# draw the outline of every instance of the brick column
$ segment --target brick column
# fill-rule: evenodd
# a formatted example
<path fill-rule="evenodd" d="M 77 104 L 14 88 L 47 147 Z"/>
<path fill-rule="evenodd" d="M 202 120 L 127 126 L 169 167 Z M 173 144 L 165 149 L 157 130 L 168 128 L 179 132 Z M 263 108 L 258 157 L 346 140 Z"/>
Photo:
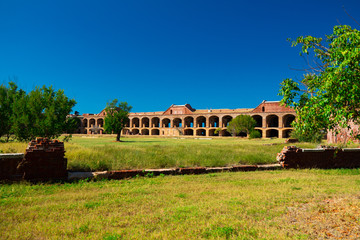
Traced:
<path fill-rule="evenodd" d="M 278 118 L 279 128 L 283 128 L 284 127 L 283 124 L 283 116 L 278 116 L 279 120 Z"/>

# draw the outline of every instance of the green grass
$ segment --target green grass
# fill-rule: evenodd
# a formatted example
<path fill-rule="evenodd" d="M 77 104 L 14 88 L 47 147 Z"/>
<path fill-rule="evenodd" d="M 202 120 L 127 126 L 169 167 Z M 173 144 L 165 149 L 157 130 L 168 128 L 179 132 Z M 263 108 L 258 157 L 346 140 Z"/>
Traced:
<path fill-rule="evenodd" d="M 131 169 L 184 167 L 201 166 L 212 167 L 239 164 L 263 164 L 276 162 L 276 155 L 285 145 L 283 139 L 255 139 L 251 140 L 238 138 L 214 138 L 211 140 L 205 140 L 189 138 L 184 139 L 166 138 L 122 138 L 123 142 L 114 142 L 115 136 L 88 137 L 74 136 L 71 142 L 65 144 L 66 155 L 69 170 L 108 170 Z M 26 143 L 0 143 L 0 151 L 7 152 L 24 152 L 26 148 Z M 301 147 L 315 147 L 317 144 L 296 144 Z"/>
<path fill-rule="evenodd" d="M 73 183 L 55 184 L 41 184 L 33 185 L 26 183 L 6 184 L 0 185 L 0 239 L 213 239 L 305 239 L 334 238 L 339 234 L 347 239 L 360 238 L 360 232 L 358 228 L 360 222 L 360 169 L 342 170 L 293 170 L 253 172 L 220 173 L 204 175 L 162 176 L 150 178 L 145 177 L 116 181 L 105 180 L 93 182 L 81 181 Z"/>

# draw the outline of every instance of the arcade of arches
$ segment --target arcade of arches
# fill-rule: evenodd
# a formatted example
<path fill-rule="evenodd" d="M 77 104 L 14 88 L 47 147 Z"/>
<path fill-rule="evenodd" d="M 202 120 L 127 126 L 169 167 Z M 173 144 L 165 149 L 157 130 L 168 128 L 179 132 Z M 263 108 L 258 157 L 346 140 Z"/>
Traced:
<path fill-rule="evenodd" d="M 169 109 L 164 112 L 134 113 L 129 114 L 129 121 L 123 131 L 123 135 L 140 135 L 163 136 L 231 136 L 226 130 L 226 127 L 231 120 L 237 116 L 243 114 L 250 115 L 256 122 L 256 129 L 260 132 L 263 138 L 269 138 L 273 137 L 282 138 L 289 138 L 292 129 L 291 124 L 295 119 L 295 112 L 293 109 L 281 106 L 279 102 L 271 102 L 263 101 L 259 106 L 253 109 L 226 109 L 204 110 L 195 110 L 189 104 L 183 105 L 172 105 Z M 87 134 L 103 134 L 104 116 L 105 118 L 104 110 L 98 115 L 91 114 L 86 114 L 82 115 L 82 121 L 81 132 Z M 245 133 L 241 133 L 237 136 L 243 137 L 247 137 Z"/>

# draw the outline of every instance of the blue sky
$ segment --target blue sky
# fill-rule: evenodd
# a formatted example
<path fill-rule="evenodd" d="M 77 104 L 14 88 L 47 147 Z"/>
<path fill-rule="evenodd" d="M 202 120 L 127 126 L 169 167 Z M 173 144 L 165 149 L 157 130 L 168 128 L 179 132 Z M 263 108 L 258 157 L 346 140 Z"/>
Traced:
<path fill-rule="evenodd" d="M 72 109 L 84 113 L 98 113 L 105 107 L 107 102 L 116 98 L 133 106 L 133 112 L 152 111 L 164 111 L 172 104 L 182 104 L 189 103 L 196 109 L 219 108 L 248 108 L 255 107 L 263 100 L 281 100 L 277 95 L 280 83 L 285 77 L 300 78 L 302 73 L 291 68 L 304 68 L 305 62 L 299 55 L 299 48 L 292 48 L 287 39 L 303 35 L 323 36 L 332 32 L 332 27 L 340 23 L 360 28 L 343 10 L 343 5 L 349 14 L 360 22 L 360 0 L 324 0 L 284 1 L 270 0 L 246 1 L 146 0 L 109 1 L 43 0 L 0 0 L 0 83 L 6 83 L 9 78 L 16 78 L 16 83 L 28 92 L 36 86 L 51 85 L 57 89 L 64 89 L 66 95 L 77 100 L 77 105 Z"/>

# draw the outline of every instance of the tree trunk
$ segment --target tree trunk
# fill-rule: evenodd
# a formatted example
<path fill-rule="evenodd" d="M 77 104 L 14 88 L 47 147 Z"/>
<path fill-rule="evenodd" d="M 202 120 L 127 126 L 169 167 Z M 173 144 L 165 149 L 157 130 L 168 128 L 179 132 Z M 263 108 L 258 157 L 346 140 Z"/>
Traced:
<path fill-rule="evenodd" d="M 120 142 L 121 131 L 117 133 L 116 141 Z"/>

